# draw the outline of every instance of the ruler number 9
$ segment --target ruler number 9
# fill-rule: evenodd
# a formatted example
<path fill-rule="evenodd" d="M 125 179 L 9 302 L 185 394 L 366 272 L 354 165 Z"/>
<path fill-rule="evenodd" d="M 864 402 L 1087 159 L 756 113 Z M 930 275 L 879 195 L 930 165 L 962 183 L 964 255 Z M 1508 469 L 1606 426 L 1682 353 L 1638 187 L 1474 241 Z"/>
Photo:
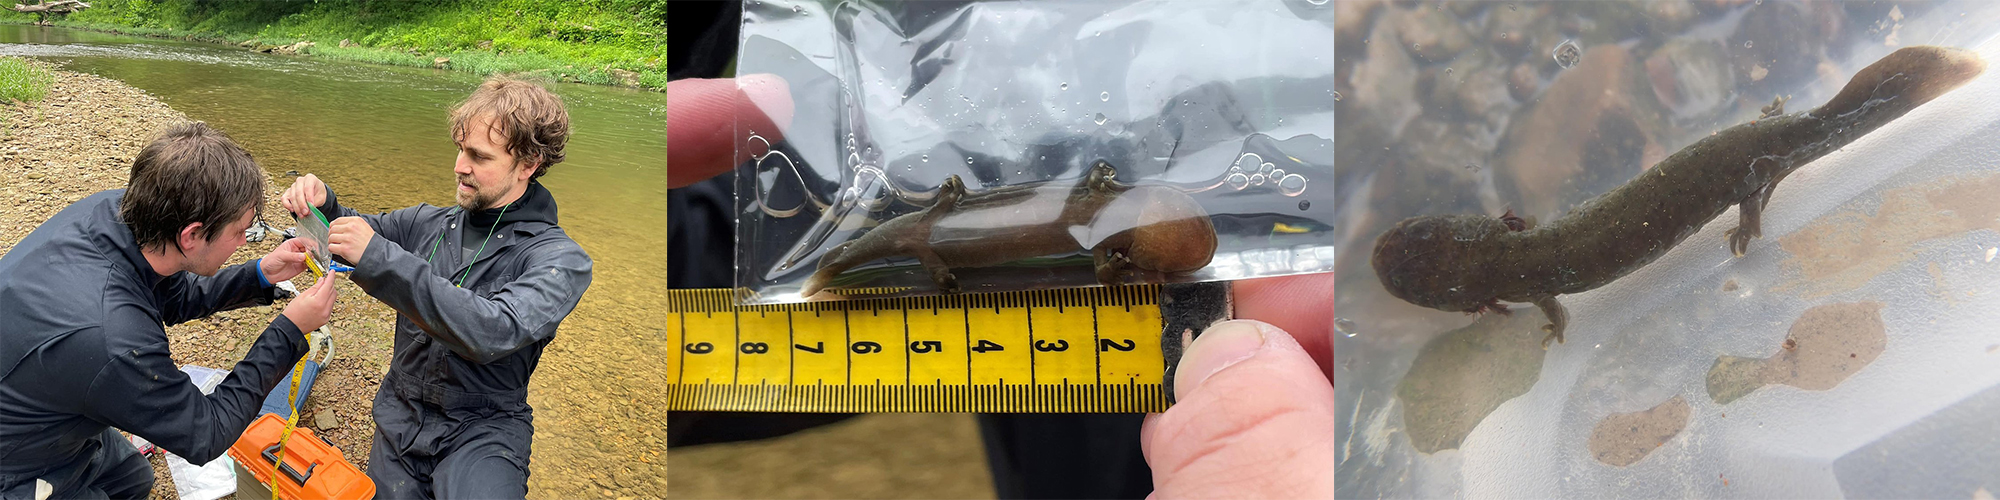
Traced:
<path fill-rule="evenodd" d="M 712 352 L 714 348 L 713 344 L 706 342 L 697 342 L 699 343 L 687 344 L 684 347 L 686 352 L 694 354 L 706 354 Z"/>

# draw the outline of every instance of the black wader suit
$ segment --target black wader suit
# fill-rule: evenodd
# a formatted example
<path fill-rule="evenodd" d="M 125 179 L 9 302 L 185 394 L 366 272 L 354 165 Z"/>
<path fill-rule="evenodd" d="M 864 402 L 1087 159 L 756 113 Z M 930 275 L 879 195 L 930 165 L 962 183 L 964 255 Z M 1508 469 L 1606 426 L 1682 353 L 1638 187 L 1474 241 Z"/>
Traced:
<path fill-rule="evenodd" d="M 525 498 L 533 415 L 525 391 L 543 350 L 552 339 L 561 320 L 573 310 L 590 283 L 592 263 L 588 255 L 558 227 L 555 200 L 541 184 L 532 181 L 522 197 L 505 208 L 469 213 L 462 209 L 422 205 L 377 215 L 363 215 L 339 206 L 330 187 L 321 212 L 331 217 L 360 215 L 377 231 L 350 277 L 360 288 L 398 312 L 393 359 L 372 407 L 375 427 L 368 473 L 377 485 L 377 498 Z"/>
<path fill-rule="evenodd" d="M 309 349 L 303 335 L 290 320 L 278 314 L 213 394 L 203 395 L 171 358 L 163 324 L 177 324 L 229 309 L 273 303 L 276 289 L 264 283 L 255 261 L 222 269 L 212 278 L 182 272 L 163 277 L 145 260 L 130 228 L 117 219 L 123 189 L 100 192 L 73 204 L 48 220 L 0 258 L 0 499 L 33 499 L 38 478 L 51 484 L 54 498 L 144 498 L 154 486 L 152 466 L 113 427 L 137 435 L 196 464 L 221 456 L 257 416 L 263 399 Z"/>

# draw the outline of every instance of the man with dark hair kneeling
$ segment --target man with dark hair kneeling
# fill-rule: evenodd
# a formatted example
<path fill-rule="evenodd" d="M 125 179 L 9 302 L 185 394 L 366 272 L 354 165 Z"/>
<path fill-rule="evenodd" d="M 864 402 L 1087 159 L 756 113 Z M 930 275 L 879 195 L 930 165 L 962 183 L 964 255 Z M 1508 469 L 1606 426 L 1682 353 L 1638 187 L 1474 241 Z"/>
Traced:
<path fill-rule="evenodd" d="M 575 308 L 591 281 L 592 261 L 558 225 L 555 198 L 536 180 L 563 159 L 570 119 L 559 97 L 532 83 L 498 77 L 488 80 L 450 112 L 451 135 L 457 146 L 455 208 L 422 205 L 369 216 L 340 206 L 334 193 L 314 175 L 301 176 L 280 198 L 287 209 L 298 214 L 313 206 L 334 219 L 330 232 L 331 252 L 354 266 L 353 282 L 398 312 L 393 358 L 373 404 L 374 431 L 368 471 L 380 498 L 525 498 L 533 426 L 525 392 L 544 348 L 551 342 L 561 321 Z"/>
<path fill-rule="evenodd" d="M 299 295 L 271 322 L 224 381 L 206 396 L 172 360 L 164 326 L 201 318 L 218 311 L 273 303 L 276 283 L 306 270 L 304 240 L 287 241 L 260 259 L 224 269 L 222 265 L 243 243 L 265 200 L 265 174 L 246 151 L 203 123 L 173 127 L 143 149 L 134 159 L 127 188 L 97 193 L 67 207 L 33 231 L 0 259 L 0 498 L 144 498 L 154 485 L 152 467 L 116 429 L 128 431 L 196 464 L 219 458 L 257 416 L 263 399 L 309 349 L 305 334 L 327 323 L 335 293 L 330 276 Z"/>

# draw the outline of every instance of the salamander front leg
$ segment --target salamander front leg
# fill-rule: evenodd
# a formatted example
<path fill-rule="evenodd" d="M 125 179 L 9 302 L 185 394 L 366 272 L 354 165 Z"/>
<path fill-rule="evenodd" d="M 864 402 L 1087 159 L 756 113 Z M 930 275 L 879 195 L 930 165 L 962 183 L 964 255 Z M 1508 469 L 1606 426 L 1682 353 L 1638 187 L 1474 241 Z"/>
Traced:
<path fill-rule="evenodd" d="M 1743 257 L 1747 252 L 1750 240 L 1761 237 L 1761 213 L 1768 201 L 1775 182 L 1768 184 L 1754 192 L 1739 204 L 1739 223 L 1738 227 L 1728 230 L 1725 234 L 1734 257 Z"/>
<path fill-rule="evenodd" d="M 1555 296 L 1549 296 L 1534 301 L 1535 305 L 1540 308 L 1551 323 L 1542 328 L 1549 334 L 1542 340 L 1542 347 L 1546 350 L 1549 345 L 1549 341 L 1553 340 L 1559 344 L 1564 342 L 1564 334 L 1567 322 L 1567 311 L 1559 302 Z"/>
<path fill-rule="evenodd" d="M 1124 273 L 1130 263 L 1122 251 L 1110 249 L 1108 245 L 1101 245 L 1093 250 L 1094 267 L 1097 279 L 1102 285 L 1113 286 L 1123 283 Z"/>
<path fill-rule="evenodd" d="M 1093 165 L 1086 178 L 1086 187 L 1093 193 L 1102 195 L 1113 193 L 1124 190 L 1116 182 L 1116 168 L 1104 160 L 1098 160 Z"/>

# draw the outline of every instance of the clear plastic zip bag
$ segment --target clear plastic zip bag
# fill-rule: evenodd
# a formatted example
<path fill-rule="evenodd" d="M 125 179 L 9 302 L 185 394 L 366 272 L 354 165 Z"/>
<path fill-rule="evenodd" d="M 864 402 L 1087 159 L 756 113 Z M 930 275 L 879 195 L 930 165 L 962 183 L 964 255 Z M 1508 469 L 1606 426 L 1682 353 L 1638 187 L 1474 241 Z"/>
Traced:
<path fill-rule="evenodd" d="M 1033 290 L 1114 284 L 1226 280 L 1332 271 L 1333 114 L 1332 5 L 1322 2 L 1121 1 L 923 2 L 755 1 L 745 2 L 737 75 L 768 74 L 783 80 L 792 98 L 788 128 L 739 132 L 737 146 L 749 158 L 737 175 L 737 284 L 748 304 L 868 297 Z"/>

